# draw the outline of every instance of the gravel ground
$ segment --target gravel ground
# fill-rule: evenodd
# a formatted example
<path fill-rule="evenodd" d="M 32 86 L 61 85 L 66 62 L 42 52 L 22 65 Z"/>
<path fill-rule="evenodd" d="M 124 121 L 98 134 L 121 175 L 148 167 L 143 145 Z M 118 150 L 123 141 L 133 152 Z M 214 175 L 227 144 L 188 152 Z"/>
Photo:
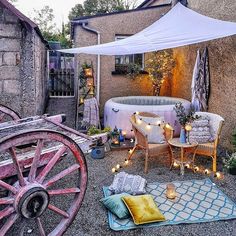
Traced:
<path fill-rule="evenodd" d="M 117 163 L 122 164 L 127 156 L 127 151 L 114 151 L 106 154 L 106 158 L 99 160 L 94 160 L 88 154 L 87 158 L 86 156 L 89 174 L 89 180 L 86 194 L 81 208 L 76 218 L 73 223 L 64 235 L 77 235 L 92 236 L 97 235 L 101 236 L 108 235 L 125 235 L 129 236 L 133 235 L 154 236 L 162 235 L 166 236 L 170 235 L 183 236 L 198 236 L 205 235 L 217 236 L 221 235 L 228 236 L 236 236 L 236 220 L 220 221 L 216 222 L 193 224 L 186 224 L 149 228 L 115 232 L 109 228 L 106 209 L 101 204 L 99 201 L 103 196 L 102 190 L 102 186 L 106 186 L 111 184 L 113 179 L 113 174 L 111 174 L 111 170 Z M 127 167 L 123 168 L 123 170 L 131 174 L 138 174 L 146 178 L 148 182 L 155 182 L 153 181 L 164 182 L 178 180 L 202 179 L 207 177 L 202 174 L 194 173 L 188 169 L 184 176 L 180 176 L 177 169 L 170 171 L 165 161 L 160 161 L 165 158 L 151 158 L 149 161 L 149 171 L 146 175 L 143 173 L 144 165 L 144 158 L 142 158 L 142 153 L 137 153 L 133 158 L 131 164 Z M 212 179 L 224 193 L 228 195 L 232 200 L 236 202 L 236 176 L 225 174 L 224 180 L 220 180 Z M 199 162 L 199 165 L 203 164 L 204 166 L 211 167 L 211 162 L 206 160 L 208 158 L 198 158 L 203 162 Z M 221 163 L 218 164 L 219 168 L 221 168 Z"/>

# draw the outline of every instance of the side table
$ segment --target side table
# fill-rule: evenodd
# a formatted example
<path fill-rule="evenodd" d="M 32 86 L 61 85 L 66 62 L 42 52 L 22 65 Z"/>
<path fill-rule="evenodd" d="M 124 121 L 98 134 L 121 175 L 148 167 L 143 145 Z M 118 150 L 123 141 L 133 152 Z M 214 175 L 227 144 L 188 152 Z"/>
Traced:
<path fill-rule="evenodd" d="M 171 164 L 170 169 L 172 169 L 174 162 L 180 165 L 180 174 L 183 175 L 184 175 L 184 166 L 187 164 L 191 164 L 193 163 L 193 159 L 190 159 L 185 156 L 185 149 L 191 148 L 195 149 L 194 150 L 193 154 L 194 153 L 198 145 L 198 143 L 194 141 L 195 142 L 187 143 L 181 143 L 179 140 L 179 138 L 175 138 L 168 140 L 170 147 L 173 155 L 173 147 L 175 147 L 180 148 L 181 152 L 180 158 L 173 158 Z"/>

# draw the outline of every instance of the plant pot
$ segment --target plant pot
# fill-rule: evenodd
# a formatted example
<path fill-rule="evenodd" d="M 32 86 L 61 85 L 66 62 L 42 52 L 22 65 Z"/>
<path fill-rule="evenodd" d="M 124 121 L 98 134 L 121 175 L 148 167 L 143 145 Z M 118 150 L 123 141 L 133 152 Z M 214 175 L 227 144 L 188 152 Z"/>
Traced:
<path fill-rule="evenodd" d="M 229 173 L 232 175 L 236 175 L 236 167 L 232 167 L 234 168 L 229 168 Z"/>
<path fill-rule="evenodd" d="M 100 159 L 104 158 L 105 154 L 105 149 L 104 145 L 100 146 L 97 146 L 93 148 L 92 147 L 91 157 L 94 159 Z"/>

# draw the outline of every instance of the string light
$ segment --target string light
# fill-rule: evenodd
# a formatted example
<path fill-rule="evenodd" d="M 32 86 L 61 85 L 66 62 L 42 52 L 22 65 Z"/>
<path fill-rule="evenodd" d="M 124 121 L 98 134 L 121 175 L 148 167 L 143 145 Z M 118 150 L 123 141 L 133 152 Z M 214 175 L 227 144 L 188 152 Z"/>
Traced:
<path fill-rule="evenodd" d="M 121 164 L 117 164 L 116 167 L 117 170 L 120 169 L 121 166 L 119 165 Z"/>
<path fill-rule="evenodd" d="M 129 160 L 127 159 L 125 159 L 125 165 L 128 165 L 129 164 Z"/>
<path fill-rule="evenodd" d="M 112 168 L 112 173 L 115 173 L 116 171 L 116 169 L 114 168 Z"/>
<path fill-rule="evenodd" d="M 198 172 L 199 171 L 199 167 L 197 166 L 195 166 L 194 169 L 195 172 Z"/>
<path fill-rule="evenodd" d="M 137 110 L 135 113 L 135 114 L 139 115 L 140 114 Z"/>
<path fill-rule="evenodd" d="M 146 127 L 147 129 L 151 129 L 151 126 L 149 122 L 148 125 Z"/>
<path fill-rule="evenodd" d="M 131 149 L 128 151 L 130 155 L 131 153 L 132 155 L 132 149 Z"/>
<path fill-rule="evenodd" d="M 204 172 L 207 176 L 208 175 L 210 174 L 210 171 L 207 169 L 205 169 Z"/>
<path fill-rule="evenodd" d="M 186 164 L 185 166 L 188 170 L 190 168 L 190 164 Z"/>
<path fill-rule="evenodd" d="M 178 167 L 179 166 L 175 161 L 173 164 L 174 167 Z"/>
<path fill-rule="evenodd" d="M 132 144 L 134 141 L 134 139 L 131 138 L 130 141 Z"/>
<path fill-rule="evenodd" d="M 140 124 L 142 123 L 142 120 L 141 119 L 137 119 L 137 123 Z"/>

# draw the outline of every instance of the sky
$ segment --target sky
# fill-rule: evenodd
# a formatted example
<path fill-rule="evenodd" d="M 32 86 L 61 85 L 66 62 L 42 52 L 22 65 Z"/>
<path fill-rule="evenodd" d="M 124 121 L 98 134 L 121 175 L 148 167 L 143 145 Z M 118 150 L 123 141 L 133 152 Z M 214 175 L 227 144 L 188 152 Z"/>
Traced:
<path fill-rule="evenodd" d="M 44 7 L 43 6 L 47 5 L 51 7 L 53 9 L 55 18 L 55 22 L 57 26 L 57 28 L 61 29 L 61 26 L 64 19 L 64 23 L 68 22 L 68 16 L 69 12 L 73 6 L 74 7 L 77 3 L 83 3 L 84 0 L 19 0 L 13 5 L 24 14 L 29 17 L 32 18 L 33 14 L 33 9 L 39 10 Z"/>

